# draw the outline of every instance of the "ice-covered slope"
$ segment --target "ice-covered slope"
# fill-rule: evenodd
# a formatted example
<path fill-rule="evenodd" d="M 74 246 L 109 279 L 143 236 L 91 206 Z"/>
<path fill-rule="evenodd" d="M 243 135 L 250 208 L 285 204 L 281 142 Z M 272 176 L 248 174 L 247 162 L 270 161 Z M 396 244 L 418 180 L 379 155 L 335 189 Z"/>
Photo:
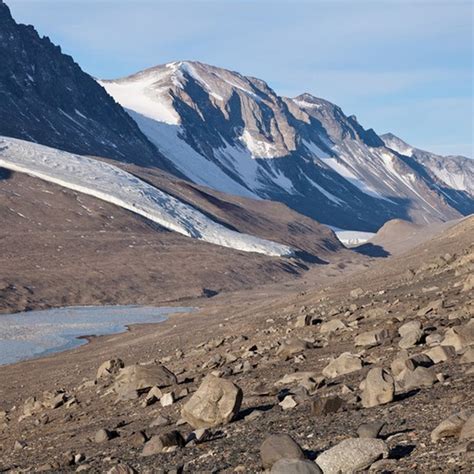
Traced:
<path fill-rule="evenodd" d="M 293 250 L 287 246 L 231 230 L 215 222 L 197 210 L 134 176 L 112 165 L 90 158 L 61 151 L 29 142 L 0 136 L 0 167 L 23 173 L 90 195 L 119 206 L 142 216 L 172 231 L 194 238 L 229 248 L 275 256 L 289 256 L 293 254 Z"/>
<path fill-rule="evenodd" d="M 451 176 L 451 170 L 442 163 L 438 176 L 426 169 L 424 163 L 412 159 L 387 146 L 373 130 L 365 130 L 354 116 L 347 117 L 340 107 L 306 93 L 294 98 L 279 97 L 264 81 L 198 62 L 181 61 L 155 67 L 125 78 L 100 82 L 109 93 L 126 108 L 144 133 L 181 172 L 192 181 L 222 191 L 241 195 L 281 201 L 298 211 L 327 224 L 346 229 L 374 232 L 389 219 L 401 218 L 418 222 L 443 221 L 474 211 L 474 199 L 463 191 L 453 190 L 446 178 L 441 184 L 439 176 Z"/>

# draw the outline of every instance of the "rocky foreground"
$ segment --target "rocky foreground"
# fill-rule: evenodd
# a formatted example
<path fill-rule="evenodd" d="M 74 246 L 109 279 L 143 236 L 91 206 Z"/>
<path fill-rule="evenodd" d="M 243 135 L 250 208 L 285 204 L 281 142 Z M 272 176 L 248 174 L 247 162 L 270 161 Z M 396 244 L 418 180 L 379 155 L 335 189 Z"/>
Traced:
<path fill-rule="evenodd" d="M 378 265 L 362 274 L 353 274 L 330 287 L 307 290 L 273 299 L 260 294 L 235 297 L 199 314 L 177 318 L 157 328 L 142 328 L 127 334 L 95 342 L 84 348 L 41 361 L 0 368 L 1 385 L 0 412 L 0 472 L 106 472 L 110 473 L 203 472 L 340 473 L 353 472 L 474 472 L 474 271 L 473 218 L 416 250 Z"/>

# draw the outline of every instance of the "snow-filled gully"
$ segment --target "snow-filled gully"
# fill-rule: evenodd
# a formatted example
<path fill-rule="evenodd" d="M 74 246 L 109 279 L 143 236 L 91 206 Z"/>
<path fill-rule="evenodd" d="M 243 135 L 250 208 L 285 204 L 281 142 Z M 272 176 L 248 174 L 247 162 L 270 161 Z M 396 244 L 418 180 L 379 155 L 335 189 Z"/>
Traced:
<path fill-rule="evenodd" d="M 116 205 L 142 216 L 172 231 L 214 244 L 242 251 L 258 253 L 273 256 L 292 256 L 295 250 L 287 246 L 246 234 L 231 230 L 213 221 L 202 213 L 172 196 L 148 184 L 124 170 L 107 163 L 83 156 L 69 153 L 33 143 L 7 137 L 0 137 L 0 167 L 19 172 L 86 194 Z"/>

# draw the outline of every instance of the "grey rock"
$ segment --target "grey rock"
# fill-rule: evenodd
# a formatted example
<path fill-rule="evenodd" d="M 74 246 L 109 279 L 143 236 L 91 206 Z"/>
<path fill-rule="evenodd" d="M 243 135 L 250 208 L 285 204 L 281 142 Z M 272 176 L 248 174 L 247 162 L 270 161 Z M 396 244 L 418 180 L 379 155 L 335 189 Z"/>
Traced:
<path fill-rule="evenodd" d="M 166 433 L 154 436 L 146 443 L 141 454 L 145 457 L 161 453 L 172 452 L 179 448 L 184 447 L 185 442 L 181 434 L 177 431 L 171 431 Z"/>
<path fill-rule="evenodd" d="M 314 462 L 306 460 L 290 459 L 281 459 L 276 462 L 273 465 L 270 472 L 272 474 L 322 474 L 321 469 Z"/>
<path fill-rule="evenodd" d="M 365 423 L 359 426 L 357 430 L 357 433 L 360 438 L 378 438 L 381 431 L 385 425 L 385 422 L 381 421 L 375 421 L 371 422 Z"/>
<path fill-rule="evenodd" d="M 304 454 L 300 446 L 296 443 L 292 437 L 287 434 L 276 434 L 267 437 L 260 447 L 260 453 L 262 464 L 265 469 L 271 469 L 276 462 L 282 459 L 287 459 L 304 460 L 305 458 Z"/>
<path fill-rule="evenodd" d="M 354 438 L 345 440 L 332 448 L 324 452 L 317 457 L 316 462 L 325 474 L 353 473 L 367 468 L 373 463 L 379 459 L 388 455 L 388 450 L 386 445 L 382 440 L 365 438 Z"/>

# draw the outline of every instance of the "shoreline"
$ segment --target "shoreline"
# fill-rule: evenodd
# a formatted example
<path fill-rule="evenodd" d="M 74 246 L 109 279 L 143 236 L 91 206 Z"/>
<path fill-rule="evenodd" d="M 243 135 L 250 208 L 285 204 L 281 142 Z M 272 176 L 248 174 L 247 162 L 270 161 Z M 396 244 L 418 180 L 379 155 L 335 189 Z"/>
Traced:
<path fill-rule="evenodd" d="M 77 335 L 58 335 L 66 340 L 65 344 L 48 348 L 37 354 L 31 354 L 14 361 L 3 363 L 0 362 L 0 368 L 2 368 L 33 361 L 39 361 L 45 359 L 50 359 L 81 348 L 90 346 L 93 342 L 107 338 L 133 332 L 137 327 L 148 326 L 161 325 L 167 322 L 169 318 L 175 315 L 181 315 L 199 312 L 200 308 L 196 306 L 192 307 L 182 307 L 183 311 L 171 312 L 158 315 L 159 321 L 150 321 L 126 323 L 118 323 L 121 325 L 115 330 L 102 334 L 93 334 L 93 333 Z M 33 310 L 25 312 L 19 312 L 3 315 L 6 316 L 18 316 L 24 314 L 35 312 L 47 312 L 54 309 L 62 310 L 73 309 L 87 309 L 93 308 L 100 311 L 100 306 L 92 305 L 86 306 L 67 306 L 59 308 L 54 308 L 42 310 Z M 167 311 L 177 307 L 168 306 L 164 307 L 154 306 L 130 305 L 130 308 L 147 308 Z M 125 309 L 126 305 L 108 305 L 103 307 L 105 310 L 116 307 Z M 15 340 L 9 339 L 4 339 L 7 341 L 15 342 Z"/>

